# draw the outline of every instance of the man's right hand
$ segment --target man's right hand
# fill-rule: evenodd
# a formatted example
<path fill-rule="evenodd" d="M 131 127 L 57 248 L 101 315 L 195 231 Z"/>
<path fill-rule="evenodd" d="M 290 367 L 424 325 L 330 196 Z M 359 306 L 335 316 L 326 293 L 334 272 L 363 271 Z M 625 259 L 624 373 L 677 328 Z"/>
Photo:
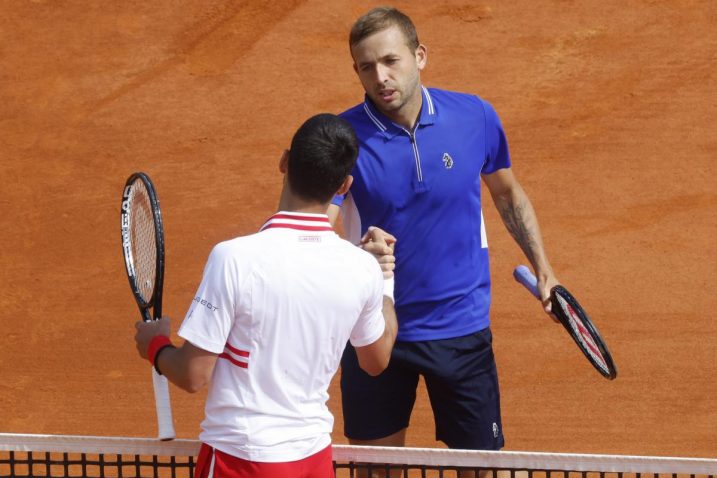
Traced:
<path fill-rule="evenodd" d="M 385 279 L 388 279 L 394 276 L 395 263 L 394 248 L 397 241 L 395 237 L 379 228 L 374 226 L 370 226 L 367 232 L 361 239 L 359 247 L 374 255 L 379 263 Z"/>

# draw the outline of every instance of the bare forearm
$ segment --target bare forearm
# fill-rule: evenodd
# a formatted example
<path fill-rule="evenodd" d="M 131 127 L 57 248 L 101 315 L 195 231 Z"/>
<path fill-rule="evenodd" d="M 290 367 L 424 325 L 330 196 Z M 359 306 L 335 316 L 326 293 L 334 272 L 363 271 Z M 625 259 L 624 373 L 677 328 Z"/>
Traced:
<path fill-rule="evenodd" d="M 499 196 L 493 196 L 496 206 L 507 229 L 532 265 L 537 274 L 547 274 L 552 273 L 544 248 L 539 225 L 535 211 L 529 199 L 521 187 L 517 185 L 511 191 Z"/>
<path fill-rule="evenodd" d="M 531 264 L 538 279 L 538 287 L 545 312 L 550 313 L 550 291 L 558 282 L 551 267 L 544 249 L 541 233 L 536 214 L 528 197 L 514 176 L 511 168 L 503 168 L 482 177 L 483 178 L 505 225 Z"/>
<path fill-rule="evenodd" d="M 386 296 L 383 297 L 383 314 L 386 324 L 384 333 L 385 339 L 388 343 L 388 351 L 389 357 L 397 336 L 398 325 L 396 313 L 393 300 Z"/>
<path fill-rule="evenodd" d="M 180 348 L 167 348 L 161 351 L 156 360 L 158 368 L 167 379 L 175 385 L 190 393 L 194 393 L 200 390 L 209 382 L 210 378 L 216 356 L 206 352 L 197 355 L 196 348 L 192 349 L 191 345 L 186 343 Z"/>
<path fill-rule="evenodd" d="M 359 365 L 365 372 L 372 376 L 377 376 L 385 370 L 389 363 L 398 328 L 395 311 L 392 299 L 388 297 L 384 296 L 383 301 L 383 315 L 385 322 L 385 328 L 382 336 L 377 340 L 369 345 L 356 348 Z"/>

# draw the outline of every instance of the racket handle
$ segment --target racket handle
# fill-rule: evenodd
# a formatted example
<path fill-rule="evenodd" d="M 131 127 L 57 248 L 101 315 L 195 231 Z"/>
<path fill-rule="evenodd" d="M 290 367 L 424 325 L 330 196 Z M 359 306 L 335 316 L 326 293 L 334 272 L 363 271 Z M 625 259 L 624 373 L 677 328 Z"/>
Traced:
<path fill-rule="evenodd" d="M 516 281 L 520 283 L 537 298 L 540 299 L 540 295 L 537 286 L 537 280 L 528 267 L 524 265 L 520 265 L 514 269 L 513 275 Z"/>
<path fill-rule="evenodd" d="M 158 438 L 165 441 L 174 439 L 176 436 L 174 428 L 169 392 L 168 380 L 163 376 L 158 374 L 156 370 L 152 367 L 153 383 L 158 424 Z"/>

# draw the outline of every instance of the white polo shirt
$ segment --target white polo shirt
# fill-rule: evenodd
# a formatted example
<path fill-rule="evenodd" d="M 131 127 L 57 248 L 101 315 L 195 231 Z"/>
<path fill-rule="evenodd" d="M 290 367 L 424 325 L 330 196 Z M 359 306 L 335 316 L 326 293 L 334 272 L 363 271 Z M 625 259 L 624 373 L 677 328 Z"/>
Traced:
<path fill-rule="evenodd" d="M 217 244 L 210 254 L 199 289 L 178 334 L 196 346 L 219 355 L 210 384 L 200 439 L 216 449 L 243 459 L 262 462 L 286 462 L 306 458 L 329 445 L 334 420 L 326 405 L 329 384 L 338 367 L 347 340 L 357 347 L 371 344 L 382 336 L 385 324 L 382 314 L 383 277 L 377 261 L 369 254 L 335 235 L 326 215 L 280 212 L 270 218 L 258 233 Z"/>

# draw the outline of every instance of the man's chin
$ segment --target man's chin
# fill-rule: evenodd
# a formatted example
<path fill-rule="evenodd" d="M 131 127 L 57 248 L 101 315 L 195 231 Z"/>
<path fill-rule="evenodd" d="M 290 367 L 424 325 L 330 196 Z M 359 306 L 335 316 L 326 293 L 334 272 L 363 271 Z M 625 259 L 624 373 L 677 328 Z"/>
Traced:
<path fill-rule="evenodd" d="M 399 110 L 403 104 L 397 99 L 390 101 L 385 101 L 381 98 L 372 98 L 373 103 L 380 111 L 385 112 L 393 112 Z"/>

